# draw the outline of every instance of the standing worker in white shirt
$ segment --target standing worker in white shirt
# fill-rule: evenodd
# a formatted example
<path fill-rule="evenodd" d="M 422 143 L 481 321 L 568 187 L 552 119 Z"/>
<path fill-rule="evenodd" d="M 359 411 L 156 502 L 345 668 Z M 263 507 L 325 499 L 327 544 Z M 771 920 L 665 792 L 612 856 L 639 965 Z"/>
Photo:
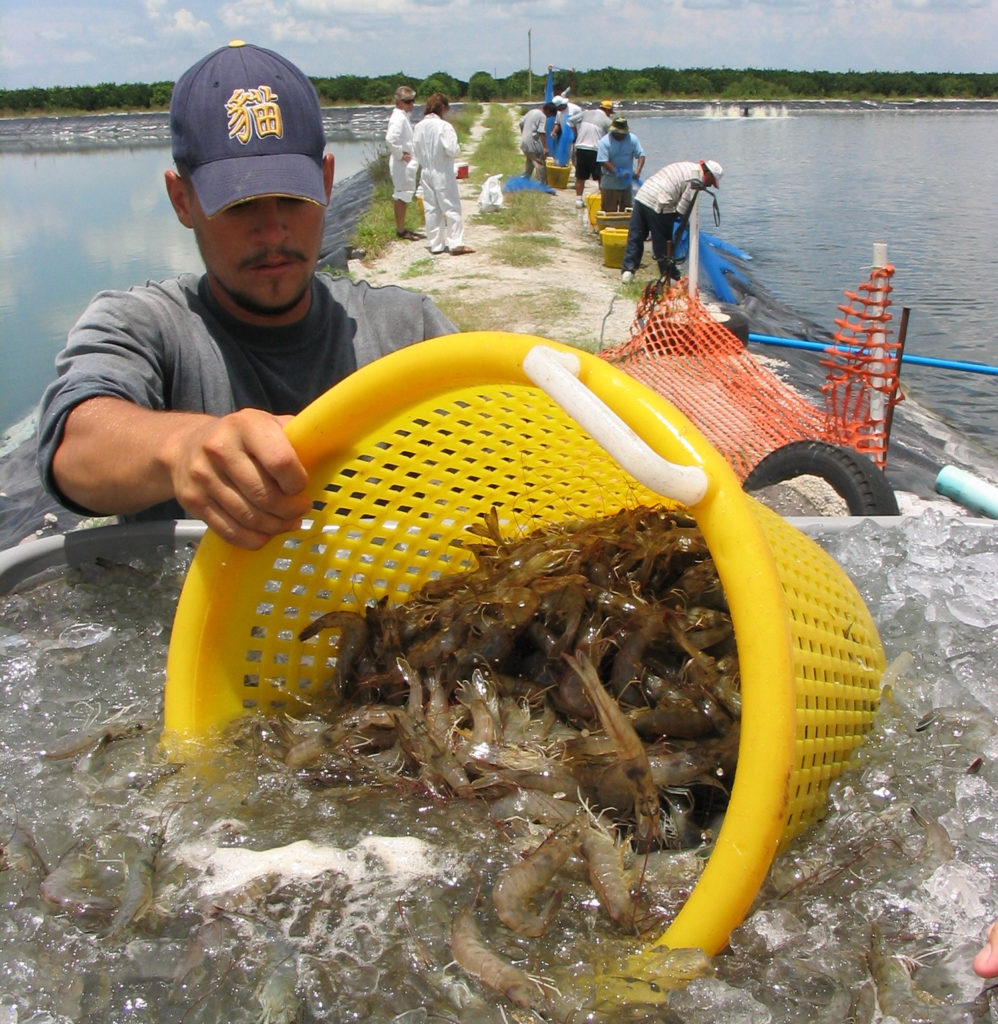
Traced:
<path fill-rule="evenodd" d="M 660 276 L 679 278 L 675 266 L 673 245 L 681 236 L 699 191 L 711 186 L 718 187 L 724 170 L 716 160 L 676 162 L 665 166 L 646 180 L 635 196 L 628 228 L 628 233 L 621 274 L 622 283 L 629 283 L 640 265 L 643 254 L 645 238 L 651 236 L 653 257 L 658 264 Z"/>
<path fill-rule="evenodd" d="M 475 251 L 463 243 L 463 222 L 460 197 L 453 160 L 460 154 L 460 146 L 454 127 L 444 119 L 449 107 L 449 100 L 442 93 L 434 92 L 426 101 L 423 118 L 414 128 L 413 143 L 414 152 L 422 170 L 423 203 L 431 255 L 448 252 L 452 255 L 468 254 Z"/>
<path fill-rule="evenodd" d="M 599 186 L 601 169 L 597 157 L 599 142 L 608 133 L 611 123 L 612 101 L 604 98 L 597 109 L 581 110 L 570 118 L 569 122 L 575 133 L 575 151 L 574 155 L 576 206 L 581 208 L 584 204 L 583 196 L 586 180 L 593 180 Z"/>
<path fill-rule="evenodd" d="M 415 93 L 412 88 L 402 85 L 397 88 L 395 94 L 395 106 L 390 117 L 385 137 L 389 150 L 389 168 L 393 186 L 393 201 L 397 235 L 400 239 L 417 240 L 426 236 L 405 228 L 407 206 L 412 200 L 416 188 L 419 166 L 412 149 L 413 128 L 409 118 L 414 105 Z"/>

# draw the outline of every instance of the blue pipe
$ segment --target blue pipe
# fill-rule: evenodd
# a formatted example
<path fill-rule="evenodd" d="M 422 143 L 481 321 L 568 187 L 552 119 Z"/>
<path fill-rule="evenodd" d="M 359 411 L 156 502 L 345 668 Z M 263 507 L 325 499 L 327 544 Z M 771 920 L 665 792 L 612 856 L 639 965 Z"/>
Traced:
<path fill-rule="evenodd" d="M 972 511 L 982 513 L 991 518 L 998 519 L 998 487 L 966 471 L 952 465 L 945 465 L 938 472 L 934 486 L 936 491 Z"/>
<path fill-rule="evenodd" d="M 903 353 L 900 362 L 915 365 L 929 366 L 944 369 L 966 371 L 998 376 L 998 366 L 972 362 L 936 358 Z M 749 332 L 748 341 L 777 346 L 830 353 L 850 354 L 851 349 L 823 343 L 806 341 L 801 339 L 789 339 Z"/>

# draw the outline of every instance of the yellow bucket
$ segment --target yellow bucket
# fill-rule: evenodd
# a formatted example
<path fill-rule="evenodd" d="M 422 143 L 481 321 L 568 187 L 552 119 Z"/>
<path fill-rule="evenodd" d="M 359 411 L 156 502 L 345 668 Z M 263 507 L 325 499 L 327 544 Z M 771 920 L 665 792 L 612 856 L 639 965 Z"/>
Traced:
<path fill-rule="evenodd" d="M 603 249 L 604 259 L 604 266 L 611 268 L 621 268 L 625 252 L 628 233 L 627 228 L 613 227 L 600 230 L 600 237 Z"/>
<path fill-rule="evenodd" d="M 585 200 L 589 221 L 591 227 L 597 228 L 597 215 L 601 208 L 601 195 L 598 191 L 585 196 Z"/>
<path fill-rule="evenodd" d="M 567 165 L 557 165 L 551 158 L 547 158 L 546 162 L 547 180 L 548 185 L 557 189 L 566 189 L 568 186 L 568 181 L 571 167 Z"/>
<path fill-rule="evenodd" d="M 321 634 L 326 650 L 296 638 L 315 615 L 338 609 L 362 610 L 371 601 L 403 602 L 428 580 L 474 567 L 473 557 L 463 545 L 469 528 L 494 507 L 504 533 L 517 536 L 541 525 L 603 515 L 643 504 L 682 504 L 693 514 L 708 544 L 730 607 L 741 673 L 742 717 L 736 776 L 714 851 L 691 895 L 661 939 L 638 956 L 653 959 L 656 946 L 697 947 L 714 956 L 747 914 L 776 854 L 799 830 L 822 816 L 828 788 L 874 721 L 884 657 L 877 631 L 861 597 L 837 563 L 806 536 L 746 494 L 725 460 L 677 409 L 641 383 L 593 355 L 542 338 L 499 332 L 478 332 L 435 339 L 399 351 L 360 369 L 310 405 L 287 426 L 287 433 L 309 471 L 313 513 L 298 531 L 275 538 L 257 553 L 232 547 L 209 531 L 196 552 L 178 604 L 167 664 L 164 743 L 174 757 L 242 714 L 302 711 L 335 657 L 336 632 Z"/>
<path fill-rule="evenodd" d="M 620 228 L 627 229 L 630 221 L 631 214 L 630 210 L 618 212 L 607 213 L 600 210 L 595 216 L 597 228 L 600 230 L 611 228 Z"/>

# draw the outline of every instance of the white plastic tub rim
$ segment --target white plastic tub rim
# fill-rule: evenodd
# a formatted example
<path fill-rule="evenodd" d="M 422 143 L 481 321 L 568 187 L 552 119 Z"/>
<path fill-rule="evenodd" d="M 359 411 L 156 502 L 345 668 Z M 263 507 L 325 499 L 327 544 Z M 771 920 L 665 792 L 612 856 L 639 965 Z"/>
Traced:
<path fill-rule="evenodd" d="M 94 563 L 99 557 L 121 562 L 136 557 L 149 557 L 158 549 L 177 550 L 199 541 L 206 528 L 203 522 L 196 520 L 165 520 L 145 523 L 113 524 L 85 528 L 25 542 L 0 552 L 0 595 L 8 594 L 66 570 Z"/>

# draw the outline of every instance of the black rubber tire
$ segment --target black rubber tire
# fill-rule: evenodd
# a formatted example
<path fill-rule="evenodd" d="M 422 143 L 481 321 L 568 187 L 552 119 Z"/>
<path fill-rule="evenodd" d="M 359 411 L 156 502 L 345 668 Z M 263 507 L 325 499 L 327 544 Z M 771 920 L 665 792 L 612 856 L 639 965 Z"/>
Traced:
<path fill-rule="evenodd" d="M 716 320 L 738 337 L 743 344 L 747 346 L 749 341 L 749 322 L 747 317 L 739 311 L 728 308 L 722 310 L 723 315 L 723 319 Z"/>
<path fill-rule="evenodd" d="M 749 474 L 743 485 L 746 491 L 751 491 L 806 475 L 818 477 L 826 481 L 845 502 L 851 515 L 899 516 L 899 509 L 894 491 L 881 470 L 867 457 L 851 449 L 817 441 L 797 441 L 779 448 L 762 459 Z"/>

